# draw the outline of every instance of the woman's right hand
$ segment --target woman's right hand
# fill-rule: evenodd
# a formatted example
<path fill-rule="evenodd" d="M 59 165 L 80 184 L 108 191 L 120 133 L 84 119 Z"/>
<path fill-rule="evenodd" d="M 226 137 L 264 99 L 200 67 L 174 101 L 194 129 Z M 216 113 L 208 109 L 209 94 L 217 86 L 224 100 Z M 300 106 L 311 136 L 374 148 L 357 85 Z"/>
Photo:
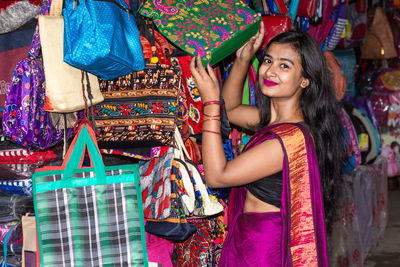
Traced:
<path fill-rule="evenodd" d="M 261 46 L 262 45 L 265 33 L 265 28 L 263 23 L 261 20 L 258 32 L 245 43 L 242 47 L 237 50 L 236 54 L 237 60 L 241 60 L 245 62 L 250 62 L 250 61 Z"/>

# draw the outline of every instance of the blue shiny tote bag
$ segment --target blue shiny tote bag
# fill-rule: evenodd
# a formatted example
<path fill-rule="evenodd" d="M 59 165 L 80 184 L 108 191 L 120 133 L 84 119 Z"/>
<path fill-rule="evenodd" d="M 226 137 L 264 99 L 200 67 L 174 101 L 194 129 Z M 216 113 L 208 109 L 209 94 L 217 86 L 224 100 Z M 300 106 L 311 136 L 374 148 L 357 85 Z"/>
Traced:
<path fill-rule="evenodd" d="M 129 8 L 124 0 L 65 0 L 65 8 L 63 9 L 64 21 L 64 61 L 71 65 L 94 74 L 100 77 L 104 80 L 108 80 L 144 69 L 144 61 L 139 34 L 134 14 Z"/>

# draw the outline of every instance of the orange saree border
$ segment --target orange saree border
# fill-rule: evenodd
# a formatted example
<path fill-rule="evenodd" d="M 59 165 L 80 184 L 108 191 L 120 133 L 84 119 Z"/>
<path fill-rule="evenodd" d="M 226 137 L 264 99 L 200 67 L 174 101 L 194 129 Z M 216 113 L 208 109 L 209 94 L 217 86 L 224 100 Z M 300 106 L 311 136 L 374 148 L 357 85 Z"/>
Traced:
<path fill-rule="evenodd" d="M 314 226 L 311 193 L 309 169 L 309 164 L 307 155 L 306 142 L 304 135 L 300 129 L 293 125 L 284 124 L 271 129 L 274 133 L 280 136 L 286 151 L 289 165 L 290 199 L 291 220 L 290 227 L 290 248 L 292 256 L 292 262 L 293 266 L 305 266 L 309 267 L 318 265 L 316 238 Z"/>

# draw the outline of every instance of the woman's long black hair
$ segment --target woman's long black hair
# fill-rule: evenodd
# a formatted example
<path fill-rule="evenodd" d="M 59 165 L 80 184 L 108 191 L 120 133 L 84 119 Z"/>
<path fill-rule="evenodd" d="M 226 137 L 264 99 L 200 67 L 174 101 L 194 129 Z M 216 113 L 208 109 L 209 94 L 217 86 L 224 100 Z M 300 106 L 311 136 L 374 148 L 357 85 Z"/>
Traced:
<path fill-rule="evenodd" d="M 341 168 L 346 156 L 346 148 L 343 129 L 341 121 L 339 105 L 336 100 L 334 89 L 332 83 L 332 77 L 319 46 L 309 34 L 298 31 L 288 31 L 274 37 L 265 48 L 264 54 L 272 43 L 287 44 L 291 45 L 299 54 L 301 58 L 302 69 L 302 76 L 310 80 L 310 85 L 304 89 L 300 97 L 300 106 L 303 113 L 305 123 L 309 126 L 309 129 L 314 139 L 318 162 L 323 194 L 325 217 L 328 227 L 336 218 L 337 207 L 340 196 L 341 184 Z M 260 112 L 260 127 L 266 127 L 270 122 L 271 117 L 270 102 L 270 98 L 262 94 L 258 89 L 258 105 Z"/>

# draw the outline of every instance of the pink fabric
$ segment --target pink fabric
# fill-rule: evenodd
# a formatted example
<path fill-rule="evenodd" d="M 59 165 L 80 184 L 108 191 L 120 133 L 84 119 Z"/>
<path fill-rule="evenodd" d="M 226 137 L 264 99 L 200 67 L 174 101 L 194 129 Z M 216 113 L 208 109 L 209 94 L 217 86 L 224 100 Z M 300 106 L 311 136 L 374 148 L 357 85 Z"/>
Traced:
<path fill-rule="evenodd" d="M 173 267 L 171 259 L 173 251 L 174 246 L 173 242 L 156 236 L 148 233 L 146 231 L 146 238 L 147 250 L 148 258 L 149 262 L 161 263 L 163 267 Z"/>
<path fill-rule="evenodd" d="M 260 266 L 258 267 L 280 266 L 282 261 L 281 256 L 281 250 L 282 220 L 280 212 L 272 212 L 268 213 L 242 213 L 237 215 L 232 225 L 231 233 L 226 241 L 231 246 L 224 246 L 222 254 L 226 254 L 220 258 L 219 266 L 239 267 L 246 266 Z"/>

